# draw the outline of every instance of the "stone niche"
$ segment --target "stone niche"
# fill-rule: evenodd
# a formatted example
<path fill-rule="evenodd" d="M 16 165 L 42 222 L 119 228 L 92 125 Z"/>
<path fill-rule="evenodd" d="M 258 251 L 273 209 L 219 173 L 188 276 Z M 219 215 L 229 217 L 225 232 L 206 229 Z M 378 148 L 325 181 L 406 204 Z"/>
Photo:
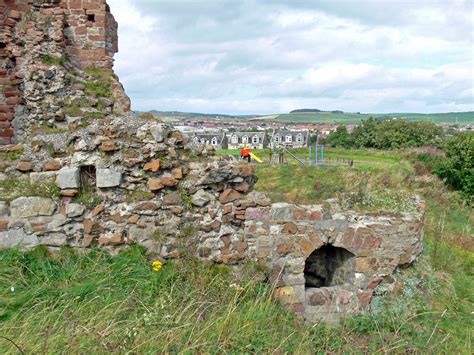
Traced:
<path fill-rule="evenodd" d="M 305 282 L 305 287 L 309 288 L 313 287 L 317 288 L 324 287 L 328 287 L 353 283 L 355 275 L 355 255 L 343 248 L 338 248 L 328 244 L 316 250 L 306 259 L 304 272 Z"/>

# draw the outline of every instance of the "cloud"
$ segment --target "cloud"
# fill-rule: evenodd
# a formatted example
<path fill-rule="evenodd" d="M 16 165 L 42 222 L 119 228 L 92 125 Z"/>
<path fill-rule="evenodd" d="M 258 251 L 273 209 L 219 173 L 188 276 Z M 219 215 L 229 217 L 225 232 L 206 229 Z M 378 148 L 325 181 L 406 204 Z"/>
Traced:
<path fill-rule="evenodd" d="M 379 1 L 325 0 L 321 1 L 275 0 L 216 1 L 206 0 L 161 1 L 141 0 L 108 0 L 112 10 L 119 23 L 119 53 L 116 57 L 116 70 L 132 100 L 133 108 L 139 110 L 151 109 L 230 113 L 261 113 L 284 112 L 296 108 L 309 107 L 367 112 L 388 112 L 409 111 L 426 112 L 474 110 L 473 33 L 472 2 L 460 0 Z"/>

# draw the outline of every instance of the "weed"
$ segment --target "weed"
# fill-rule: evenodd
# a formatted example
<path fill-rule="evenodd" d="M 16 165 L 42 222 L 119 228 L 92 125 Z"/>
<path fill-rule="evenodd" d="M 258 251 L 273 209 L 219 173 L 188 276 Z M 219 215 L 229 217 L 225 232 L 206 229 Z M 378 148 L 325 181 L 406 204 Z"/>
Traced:
<path fill-rule="evenodd" d="M 111 97 L 112 95 L 112 91 L 109 83 L 100 81 L 98 80 L 92 80 L 87 82 L 86 87 L 86 94 L 89 95 L 97 97 Z"/>
<path fill-rule="evenodd" d="M 68 131 L 66 128 L 58 127 L 44 124 L 42 125 L 38 125 L 34 126 L 31 130 L 32 135 L 44 135 L 59 134 L 64 133 Z"/>
<path fill-rule="evenodd" d="M 15 161 L 19 160 L 21 157 L 22 153 L 18 152 L 0 152 L 0 160 L 4 160 Z"/>
<path fill-rule="evenodd" d="M 126 196 L 125 197 L 125 201 L 130 202 L 137 202 L 144 201 L 152 199 L 155 195 L 151 192 L 146 190 L 136 190 L 132 191 L 128 191 Z"/>
<path fill-rule="evenodd" d="M 81 188 L 79 192 L 74 198 L 74 202 L 79 203 L 83 205 L 88 209 L 92 209 L 94 208 L 101 203 L 102 200 L 93 187 L 87 184 L 82 184 Z"/>
<path fill-rule="evenodd" d="M 156 230 L 151 236 L 152 240 L 158 243 L 160 243 L 166 240 L 166 235 L 163 234 L 160 230 Z"/>
<path fill-rule="evenodd" d="M 183 187 L 180 187 L 178 190 L 179 195 L 180 195 L 185 207 L 188 209 L 191 209 L 192 207 L 192 198 L 189 192 L 190 191 Z"/>
<path fill-rule="evenodd" d="M 90 67 L 85 69 L 85 73 L 92 78 L 86 82 L 86 94 L 91 96 L 98 97 L 112 97 L 111 83 L 113 76 L 113 72 L 109 70 L 95 67 Z"/>
<path fill-rule="evenodd" d="M 23 196 L 28 197 L 33 196 L 42 197 L 46 197 L 51 198 L 56 201 L 59 201 L 60 197 L 60 190 L 54 182 L 47 182 L 36 184 L 32 184 L 29 180 L 25 179 L 7 179 L 5 180 L 0 180 L 0 200 L 5 201 L 10 201 Z"/>
<path fill-rule="evenodd" d="M 64 56 L 56 57 L 47 54 L 43 54 L 42 56 L 41 54 L 41 60 L 43 64 L 50 65 L 55 65 L 64 66 L 69 62 L 69 58 L 65 55 Z"/>
<path fill-rule="evenodd" d="M 70 106 L 65 109 L 64 110 L 65 114 L 72 117 L 76 117 L 83 116 L 84 114 L 79 105 L 73 104 L 75 105 Z"/>

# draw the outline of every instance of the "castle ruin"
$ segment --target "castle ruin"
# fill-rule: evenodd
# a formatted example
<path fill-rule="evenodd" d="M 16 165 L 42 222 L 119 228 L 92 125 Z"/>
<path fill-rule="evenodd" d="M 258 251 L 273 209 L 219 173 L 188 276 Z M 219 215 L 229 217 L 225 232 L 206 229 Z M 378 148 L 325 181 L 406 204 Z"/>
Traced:
<path fill-rule="evenodd" d="M 412 198 L 413 210 L 402 213 L 365 213 L 343 209 L 335 198 L 314 206 L 274 203 L 264 194 L 253 190 L 256 179 L 254 166 L 225 157 L 215 157 L 213 149 L 189 139 L 171 127 L 153 119 L 126 116 L 130 103 L 112 69 L 114 54 L 117 50 L 117 25 L 105 1 L 65 0 L 37 1 L 9 0 L 0 5 L 0 152 L 0 181 L 4 181 L 0 201 L 0 248 L 21 247 L 28 250 L 42 244 L 52 250 L 66 246 L 82 249 L 97 247 L 116 253 L 133 244 L 139 244 L 166 259 L 177 258 L 187 253 L 206 262 L 239 265 L 252 261 L 260 264 L 268 270 L 276 298 L 289 309 L 310 321 L 334 321 L 367 309 L 373 296 L 385 292 L 378 286 L 391 282 L 391 276 L 399 268 L 414 262 L 422 250 L 424 205 L 417 197 Z"/>

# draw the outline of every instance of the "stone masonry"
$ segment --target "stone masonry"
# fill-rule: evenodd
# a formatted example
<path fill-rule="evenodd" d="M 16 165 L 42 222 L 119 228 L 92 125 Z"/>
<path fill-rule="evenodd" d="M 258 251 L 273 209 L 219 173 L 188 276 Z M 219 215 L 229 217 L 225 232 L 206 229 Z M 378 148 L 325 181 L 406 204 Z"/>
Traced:
<path fill-rule="evenodd" d="M 109 107 L 115 114 L 124 114 L 130 110 L 130 102 L 117 78 L 112 74 L 113 56 L 118 50 L 117 24 L 105 0 L 86 1 L 82 0 L 2 0 L 0 4 L 0 145 L 19 141 L 19 137 L 31 128 L 32 124 L 39 125 L 43 124 L 55 128 L 67 119 L 66 114 L 69 107 L 74 106 L 74 99 L 80 100 L 88 96 L 84 86 L 84 70 L 95 68 L 111 72 L 110 85 L 113 96 L 100 101 L 100 106 Z M 101 110 L 106 114 L 111 112 Z"/>
<path fill-rule="evenodd" d="M 0 158 L 0 248 L 20 247 L 28 250 L 42 244 L 53 251 L 65 246 L 86 250 L 97 247 L 116 253 L 134 244 L 145 246 L 151 252 L 165 259 L 177 258 L 186 255 L 211 263 L 220 263 L 237 267 L 243 263 L 257 262 L 268 270 L 275 296 L 286 307 L 309 321 L 335 321 L 368 308 L 379 284 L 388 284 L 396 269 L 414 262 L 422 250 L 424 203 L 413 196 L 413 211 L 399 214 L 381 213 L 364 213 L 342 209 L 335 198 L 316 205 L 296 205 L 273 203 L 265 194 L 252 190 L 256 181 L 255 166 L 237 161 L 230 157 L 215 157 L 213 148 L 192 141 L 170 126 L 152 119 L 124 115 L 128 101 L 118 80 L 112 73 L 112 56 L 117 51 L 116 24 L 104 1 L 47 1 L 5 1 L 0 6 L 4 30 L 0 34 L 0 86 Z M 44 59 L 44 48 L 57 59 L 67 53 L 70 57 L 67 65 Z M 92 95 L 89 89 L 104 84 L 114 95 Z"/>

